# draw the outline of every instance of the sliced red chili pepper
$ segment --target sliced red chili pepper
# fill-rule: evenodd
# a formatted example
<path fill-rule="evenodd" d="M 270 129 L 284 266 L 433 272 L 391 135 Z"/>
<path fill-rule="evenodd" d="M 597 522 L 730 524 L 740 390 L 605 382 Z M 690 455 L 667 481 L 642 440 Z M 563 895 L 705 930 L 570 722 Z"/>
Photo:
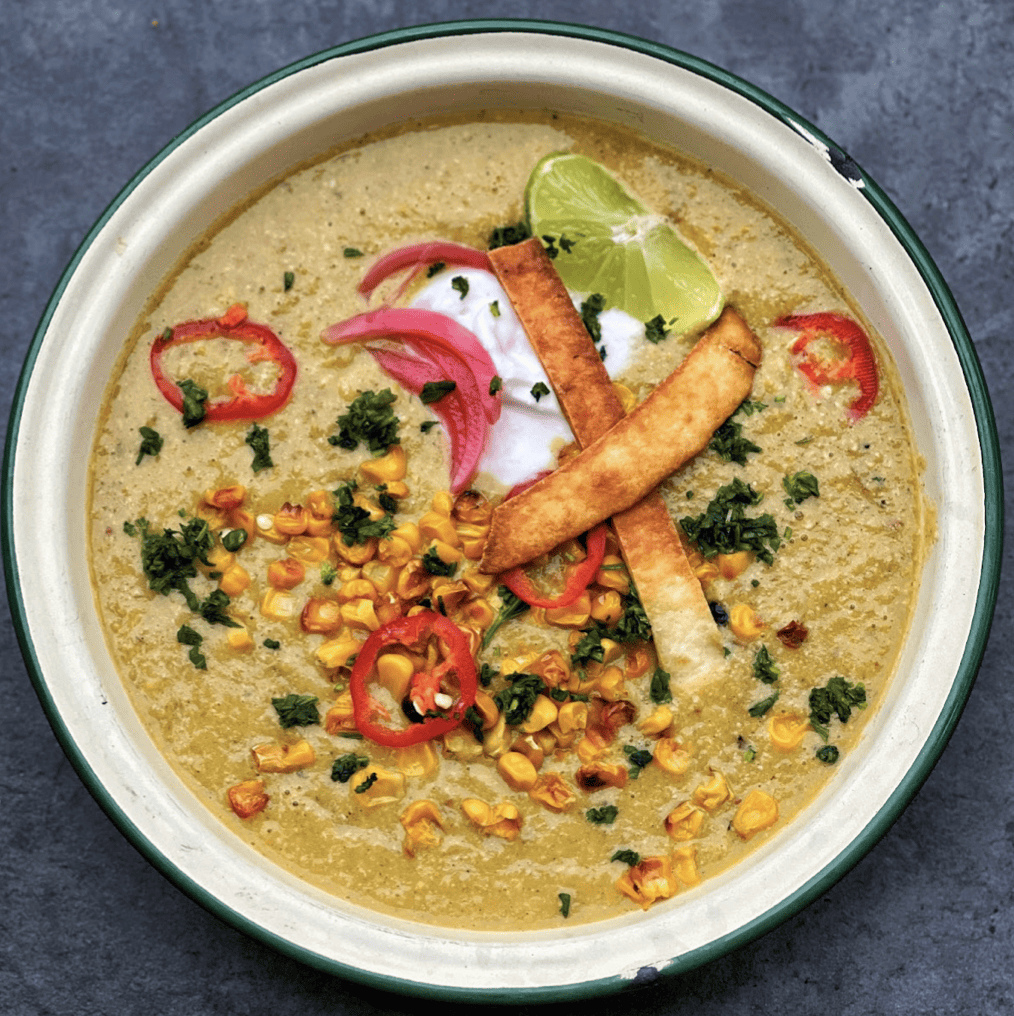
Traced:
<path fill-rule="evenodd" d="M 846 413 L 849 424 L 854 424 L 864 417 L 875 402 L 879 389 L 879 378 L 874 354 L 867 335 L 851 318 L 834 311 L 801 315 L 789 315 L 775 322 L 776 326 L 802 332 L 791 347 L 792 354 L 803 358 L 796 366 L 815 388 L 822 385 L 854 381 L 858 384 L 860 393 Z M 828 337 L 848 351 L 848 356 L 829 362 L 808 351 L 807 347 L 820 337 Z"/>
<path fill-rule="evenodd" d="M 600 523 L 588 533 L 585 559 L 570 572 L 564 590 L 555 597 L 548 597 L 538 592 L 523 567 L 519 566 L 501 575 L 499 580 L 516 595 L 531 606 L 550 608 L 566 607 L 574 603 L 587 588 L 601 566 L 605 554 L 607 531 L 606 523 Z"/>
<path fill-rule="evenodd" d="M 275 363 L 280 371 L 271 393 L 260 394 L 250 393 L 240 375 L 234 375 L 227 381 L 232 397 L 209 402 L 206 406 L 205 421 L 216 422 L 260 419 L 281 409 L 288 402 L 297 374 L 295 357 L 269 328 L 248 321 L 246 309 L 240 304 L 234 304 L 221 317 L 181 323 L 154 340 L 150 353 L 150 366 L 155 383 L 166 399 L 179 411 L 183 412 L 183 393 L 177 384 L 164 373 L 161 363 L 165 351 L 173 346 L 208 339 L 220 338 L 242 342 L 248 346 L 247 359 L 252 364 L 267 361 Z"/>
<path fill-rule="evenodd" d="M 396 618 L 371 633 L 358 653 L 351 673 L 350 690 L 356 727 L 359 732 L 376 743 L 391 747 L 402 747 L 428 740 L 455 729 L 462 721 L 467 710 L 474 704 L 477 688 L 477 673 L 466 635 L 451 621 L 436 612 L 423 611 L 410 617 Z M 388 712 L 370 694 L 369 686 L 379 652 L 390 645 L 416 647 L 434 638 L 439 639 L 448 655 L 430 671 L 417 673 L 410 684 L 410 696 L 429 712 L 441 712 L 440 716 L 426 716 L 420 721 L 399 729 L 384 725 L 381 721 L 388 718 Z M 456 678 L 458 689 L 456 700 L 448 709 L 437 709 L 434 696 L 441 690 L 441 681 L 452 675 Z"/>

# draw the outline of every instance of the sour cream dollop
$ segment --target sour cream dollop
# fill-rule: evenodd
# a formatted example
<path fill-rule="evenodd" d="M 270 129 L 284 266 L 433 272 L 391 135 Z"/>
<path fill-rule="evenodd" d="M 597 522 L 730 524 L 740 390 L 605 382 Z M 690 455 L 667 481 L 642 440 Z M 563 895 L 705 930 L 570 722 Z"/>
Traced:
<path fill-rule="evenodd" d="M 493 427 L 478 469 L 508 488 L 532 478 L 542 471 L 555 467 L 558 450 L 574 440 L 551 385 L 504 290 L 492 274 L 474 269 L 448 270 L 443 271 L 416 296 L 411 306 L 443 313 L 470 330 L 492 358 L 502 382 L 502 415 Z M 632 358 L 635 340 L 644 336 L 645 325 L 619 309 L 611 308 L 599 314 L 607 372 L 614 378 L 624 371 Z M 468 285 L 465 295 L 452 286 L 452 279 L 463 277 Z M 541 382 L 550 393 L 537 397 L 531 391 Z M 576 308 L 585 298 L 579 294 L 570 294 Z"/>

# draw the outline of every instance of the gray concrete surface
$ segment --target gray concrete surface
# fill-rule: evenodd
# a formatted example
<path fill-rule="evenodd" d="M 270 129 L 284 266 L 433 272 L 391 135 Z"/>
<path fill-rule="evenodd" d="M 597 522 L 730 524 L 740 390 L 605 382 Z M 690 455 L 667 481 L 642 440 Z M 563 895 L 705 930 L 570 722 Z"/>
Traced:
<path fill-rule="evenodd" d="M 886 190 L 922 238 L 958 299 L 991 387 L 1004 445 L 1014 426 L 1010 296 L 1012 287 L 1014 7 L 1010 2 L 899 0 L 704 0 L 680 3 L 525 0 L 508 7 L 454 0 L 253 3 L 229 0 L 0 0 L 0 392 L 4 419 L 33 329 L 62 270 L 90 226 L 129 177 L 192 119 L 253 80 L 307 54 L 380 30 L 455 18 L 507 15 L 587 23 L 640 35 L 704 57 L 754 82 L 807 117 L 838 142 Z M 809 908 L 751 944 L 701 969 L 633 995 L 554 1007 L 561 1011 L 659 1016 L 734 1014 L 1002 1014 L 1014 1011 L 1014 772 L 1011 765 L 1014 668 L 1009 650 L 1012 598 L 1008 568 L 984 665 L 954 737 L 928 781 L 893 828 L 856 868 Z M 51 733 L 25 671 L 8 614 L 0 620 L 0 699 L 5 722 L 0 744 L 0 1014 L 97 1014 L 360 1014 L 416 1011 L 419 1003 L 365 989 L 304 967 L 218 922 L 149 867 L 92 801 Z"/>

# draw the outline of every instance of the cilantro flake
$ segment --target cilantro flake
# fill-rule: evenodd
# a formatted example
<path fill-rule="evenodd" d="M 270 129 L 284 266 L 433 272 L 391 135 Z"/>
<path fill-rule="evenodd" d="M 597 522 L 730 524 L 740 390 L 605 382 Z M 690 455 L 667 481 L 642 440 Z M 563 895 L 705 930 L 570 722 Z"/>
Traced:
<path fill-rule="evenodd" d="M 317 696 L 305 694 L 291 693 L 283 697 L 272 698 L 272 703 L 278 715 L 280 727 L 287 728 L 319 724 L 320 720 L 317 705 L 318 700 Z"/>
<path fill-rule="evenodd" d="M 142 439 L 140 445 L 135 465 L 139 465 L 146 455 L 157 456 L 160 452 L 163 445 L 163 440 L 159 433 L 151 427 L 143 426 L 138 429 Z"/>
<path fill-rule="evenodd" d="M 268 430 L 255 422 L 253 422 L 245 438 L 245 443 L 250 446 L 254 453 L 251 468 L 255 474 L 274 465 L 270 453 L 270 442 Z"/>

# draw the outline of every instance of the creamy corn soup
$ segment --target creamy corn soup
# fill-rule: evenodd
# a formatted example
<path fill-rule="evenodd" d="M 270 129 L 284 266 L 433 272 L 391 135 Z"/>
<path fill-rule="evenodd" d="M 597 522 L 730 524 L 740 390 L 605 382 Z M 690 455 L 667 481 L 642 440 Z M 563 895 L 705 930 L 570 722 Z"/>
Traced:
<path fill-rule="evenodd" d="M 812 252 L 756 199 L 707 167 L 616 127 L 549 114 L 419 122 L 363 139 L 284 177 L 215 225 L 152 297 L 128 339 L 109 388 L 92 455 L 90 544 L 95 594 L 114 660 L 150 735 L 194 793 L 240 838 L 307 881 L 353 903 L 423 922 L 478 929 L 534 929 L 597 920 L 645 906 L 668 907 L 777 835 L 829 783 L 883 694 L 900 653 L 931 528 L 901 386 L 884 345 Z M 547 391 L 533 396 L 539 365 L 526 346 L 498 399 L 517 389 L 518 430 L 480 421 L 487 448 L 474 476 L 454 478 L 463 441 L 442 389 L 413 393 L 378 362 L 376 342 L 324 343 L 323 331 L 383 305 L 506 319 L 513 309 L 489 272 L 431 263 L 403 293 L 392 275 L 367 302 L 357 287 L 379 256 L 420 242 L 447 241 L 486 251 L 494 232 L 523 221 L 525 184 L 540 158 L 562 150 L 596 159 L 648 208 L 674 221 L 764 349 L 748 399 L 700 452 L 658 488 L 713 617 L 720 660 L 708 679 L 688 685 L 660 666 L 649 617 L 611 531 L 588 576 L 593 539 L 578 536 L 526 569 L 533 583 L 554 592 L 576 581 L 581 592 L 563 607 L 528 607 L 480 565 L 492 512 L 514 484 L 564 460 L 576 451 Z M 702 334 L 612 316 L 594 341 L 627 411 L 679 366 Z M 870 338 L 867 355 L 829 325 L 856 326 Z M 815 331 L 798 315 L 829 314 Z"/>

